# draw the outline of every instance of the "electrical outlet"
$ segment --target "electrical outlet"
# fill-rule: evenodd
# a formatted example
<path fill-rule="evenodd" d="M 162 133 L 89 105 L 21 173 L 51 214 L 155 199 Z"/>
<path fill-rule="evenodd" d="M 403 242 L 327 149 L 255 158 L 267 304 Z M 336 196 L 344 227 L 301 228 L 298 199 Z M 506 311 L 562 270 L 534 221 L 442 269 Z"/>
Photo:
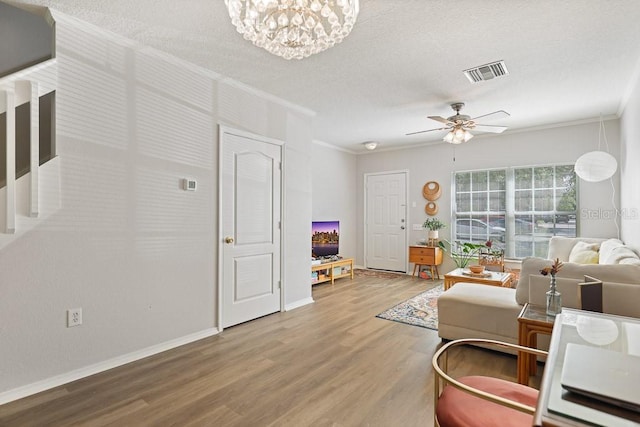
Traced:
<path fill-rule="evenodd" d="M 82 308 L 73 308 L 75 309 L 71 309 L 67 310 L 67 327 L 69 327 L 78 326 L 82 324 Z"/>

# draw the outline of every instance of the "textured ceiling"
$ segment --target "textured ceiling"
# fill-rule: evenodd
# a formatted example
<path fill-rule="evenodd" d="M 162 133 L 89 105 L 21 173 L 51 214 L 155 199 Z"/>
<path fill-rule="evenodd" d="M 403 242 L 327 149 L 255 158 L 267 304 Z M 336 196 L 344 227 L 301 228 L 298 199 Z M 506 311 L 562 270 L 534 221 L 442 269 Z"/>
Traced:
<path fill-rule="evenodd" d="M 511 117 L 491 124 L 508 125 L 508 131 L 618 115 L 640 63 L 640 0 L 360 0 L 360 14 L 351 35 L 340 45 L 301 61 L 286 61 L 252 45 L 240 36 L 230 22 L 223 0 L 4 0 L 10 4 L 23 7 L 48 6 L 237 80 L 316 112 L 313 135 L 316 139 L 354 151 L 363 151 L 362 142 L 376 140 L 382 149 L 440 140 L 444 132 L 435 132 L 408 137 L 404 133 L 438 127 L 438 123 L 425 118 L 429 115 L 451 116 L 450 102 L 461 101 L 467 104 L 462 113 L 476 116 L 502 109 L 510 113 Z M 462 70 L 496 60 L 504 60 L 511 75 L 473 85 L 464 77 Z"/>

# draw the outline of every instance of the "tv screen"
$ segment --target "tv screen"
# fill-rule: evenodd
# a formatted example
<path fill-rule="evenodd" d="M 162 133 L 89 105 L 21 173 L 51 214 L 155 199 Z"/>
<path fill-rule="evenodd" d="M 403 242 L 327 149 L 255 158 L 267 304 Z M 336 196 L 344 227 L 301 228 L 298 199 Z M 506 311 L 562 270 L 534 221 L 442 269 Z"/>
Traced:
<path fill-rule="evenodd" d="M 338 255 L 339 251 L 339 221 L 314 221 L 312 224 L 312 255 L 315 257 L 322 257 Z"/>

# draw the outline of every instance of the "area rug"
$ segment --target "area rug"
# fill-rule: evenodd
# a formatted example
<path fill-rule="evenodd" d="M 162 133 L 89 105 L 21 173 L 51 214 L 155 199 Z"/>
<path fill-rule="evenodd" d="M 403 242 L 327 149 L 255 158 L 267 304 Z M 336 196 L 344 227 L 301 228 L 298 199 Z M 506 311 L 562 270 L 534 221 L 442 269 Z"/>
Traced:
<path fill-rule="evenodd" d="M 376 317 L 430 329 L 438 330 L 437 298 L 444 292 L 443 285 L 441 284 L 433 288 L 411 298 L 377 315 Z"/>
<path fill-rule="evenodd" d="M 406 275 L 403 273 L 396 273 L 385 271 L 374 270 L 364 269 L 354 269 L 354 276 L 371 277 L 389 279 L 405 277 Z"/>

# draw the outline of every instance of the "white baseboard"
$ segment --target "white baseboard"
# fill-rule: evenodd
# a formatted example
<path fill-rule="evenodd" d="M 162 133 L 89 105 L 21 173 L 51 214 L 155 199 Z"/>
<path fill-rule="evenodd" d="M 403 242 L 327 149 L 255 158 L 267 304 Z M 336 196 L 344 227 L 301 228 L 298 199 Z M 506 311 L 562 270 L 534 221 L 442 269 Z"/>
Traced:
<path fill-rule="evenodd" d="M 285 311 L 288 311 L 304 306 L 315 302 L 312 297 L 308 297 L 308 298 L 303 299 L 290 304 L 286 304 L 285 307 Z"/>
<path fill-rule="evenodd" d="M 0 393 L 0 405 L 32 395 L 83 378 L 132 362 L 202 339 L 218 334 L 219 330 L 216 328 L 211 328 L 139 350 L 88 366 L 62 374 L 40 381 Z"/>

